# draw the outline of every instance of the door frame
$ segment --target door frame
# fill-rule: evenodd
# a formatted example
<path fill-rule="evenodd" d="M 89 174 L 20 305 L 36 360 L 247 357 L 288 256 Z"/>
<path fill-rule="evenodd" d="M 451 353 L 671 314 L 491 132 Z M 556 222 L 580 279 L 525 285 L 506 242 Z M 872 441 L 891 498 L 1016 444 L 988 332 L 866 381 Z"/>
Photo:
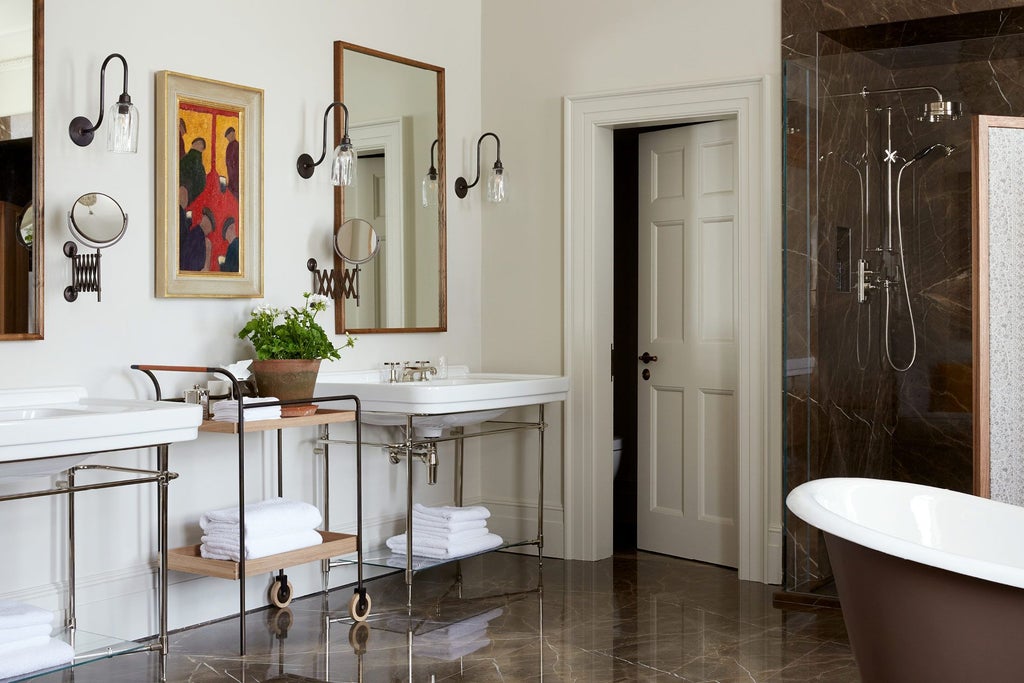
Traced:
<path fill-rule="evenodd" d="M 768 583 L 782 583 L 781 278 L 778 159 L 780 118 L 769 76 L 719 82 L 565 97 L 563 103 L 564 162 L 563 273 L 564 310 L 563 363 L 571 385 L 565 405 L 564 488 L 565 555 L 569 559 L 596 560 L 612 555 L 612 505 L 611 432 L 612 400 L 610 347 L 612 338 L 612 203 L 613 129 L 650 125 L 699 122 L 727 118 L 737 119 L 739 280 L 738 344 L 739 551 L 739 578 Z"/>

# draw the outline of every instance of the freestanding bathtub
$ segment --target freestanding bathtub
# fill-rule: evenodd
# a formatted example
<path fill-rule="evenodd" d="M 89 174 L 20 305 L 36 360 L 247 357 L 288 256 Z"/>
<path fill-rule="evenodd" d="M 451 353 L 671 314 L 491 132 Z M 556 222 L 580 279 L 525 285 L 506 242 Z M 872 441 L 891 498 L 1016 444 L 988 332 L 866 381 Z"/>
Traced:
<path fill-rule="evenodd" d="M 920 485 L 872 479 L 835 478 L 812 481 L 796 487 L 786 499 L 791 512 L 823 531 L 853 652 L 865 683 L 978 682 L 1024 681 L 1024 508 L 960 493 Z"/>

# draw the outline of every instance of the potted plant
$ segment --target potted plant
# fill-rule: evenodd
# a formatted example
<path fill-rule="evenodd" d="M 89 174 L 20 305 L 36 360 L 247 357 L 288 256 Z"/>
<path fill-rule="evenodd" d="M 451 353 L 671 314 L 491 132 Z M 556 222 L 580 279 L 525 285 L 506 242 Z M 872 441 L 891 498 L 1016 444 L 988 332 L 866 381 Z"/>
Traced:
<path fill-rule="evenodd" d="M 338 348 L 315 319 L 318 312 L 326 310 L 328 299 L 321 295 L 304 292 L 304 306 L 280 310 L 273 306 L 261 305 L 254 308 L 248 321 L 238 334 L 239 338 L 248 339 L 256 351 L 256 357 L 251 366 L 260 396 L 272 396 L 284 401 L 312 397 L 320 364 L 323 359 L 335 360 L 340 358 L 340 349 L 354 346 L 355 340 L 351 335 L 346 335 L 346 342 Z M 310 414 L 316 410 L 316 406 L 308 405 L 282 406 L 282 416 L 292 416 Z"/>

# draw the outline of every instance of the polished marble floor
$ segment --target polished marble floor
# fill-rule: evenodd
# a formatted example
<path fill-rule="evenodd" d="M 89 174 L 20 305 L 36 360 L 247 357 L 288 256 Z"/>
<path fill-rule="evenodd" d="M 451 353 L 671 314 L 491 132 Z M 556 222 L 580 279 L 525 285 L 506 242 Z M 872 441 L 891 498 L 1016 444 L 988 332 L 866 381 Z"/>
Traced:
<path fill-rule="evenodd" d="M 694 682 L 859 681 L 839 613 L 782 612 L 770 606 L 773 587 L 737 580 L 734 571 L 642 552 L 626 553 L 595 563 L 546 559 L 541 573 L 535 557 L 497 552 L 417 574 L 412 615 L 405 610 L 406 589 L 401 573 L 376 579 L 367 584 L 374 606 L 367 626 L 354 627 L 346 617 L 350 589 L 333 590 L 326 598 L 326 612 L 338 620 L 324 619 L 324 595 L 297 599 L 287 610 L 263 610 L 246 616 L 248 655 L 237 657 L 238 621 L 230 619 L 172 634 L 170 653 L 162 664 L 167 682 L 374 681 L 549 681 L 690 681 Z M 161 660 L 156 654 L 126 654 L 32 680 L 41 682 L 136 683 L 161 680 Z"/>

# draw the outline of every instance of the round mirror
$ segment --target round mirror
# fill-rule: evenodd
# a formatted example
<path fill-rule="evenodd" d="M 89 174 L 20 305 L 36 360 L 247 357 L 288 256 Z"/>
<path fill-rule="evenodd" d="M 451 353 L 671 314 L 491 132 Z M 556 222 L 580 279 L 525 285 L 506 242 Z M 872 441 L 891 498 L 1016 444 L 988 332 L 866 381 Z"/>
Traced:
<path fill-rule="evenodd" d="M 16 238 L 19 244 L 26 248 L 31 249 L 34 238 L 34 220 L 35 216 L 34 212 L 33 205 L 29 204 L 24 210 L 18 220 L 18 228 L 16 232 Z"/>
<path fill-rule="evenodd" d="M 361 219 L 349 219 L 340 225 L 335 234 L 335 249 L 339 256 L 349 263 L 360 264 L 370 261 L 377 253 L 380 247 L 380 241 L 373 227 L 368 221 Z"/>
<path fill-rule="evenodd" d="M 87 193 L 79 197 L 69 213 L 69 228 L 75 237 L 84 244 L 97 249 L 113 245 L 122 238 L 126 230 L 128 218 L 116 200 L 106 194 L 98 193 Z"/>

